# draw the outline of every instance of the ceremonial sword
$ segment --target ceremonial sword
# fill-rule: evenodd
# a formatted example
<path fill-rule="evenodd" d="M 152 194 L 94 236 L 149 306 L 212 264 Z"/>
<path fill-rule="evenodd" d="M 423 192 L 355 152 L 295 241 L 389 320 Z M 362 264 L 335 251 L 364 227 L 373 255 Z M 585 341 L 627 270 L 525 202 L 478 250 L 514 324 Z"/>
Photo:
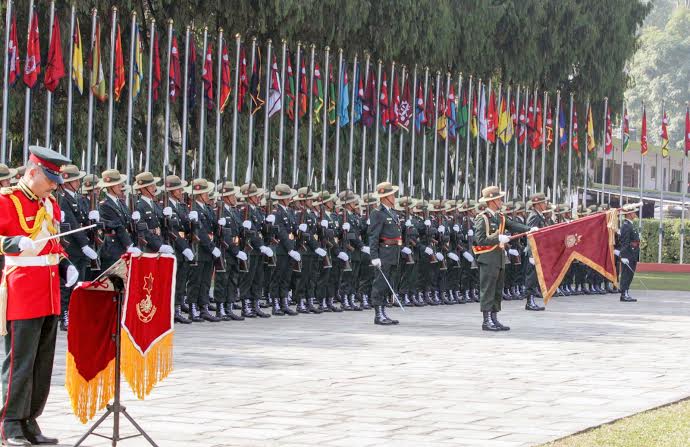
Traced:
<path fill-rule="evenodd" d="M 34 240 L 34 243 L 39 243 L 62 237 L 71 234 L 87 230 L 93 228 L 97 226 L 97 224 L 92 224 L 87 226 L 86 226 L 54 235 L 40 239 Z"/>
<path fill-rule="evenodd" d="M 399 300 L 397 295 L 386 276 L 383 272 L 380 265 L 377 266 L 377 268 L 384 279 L 386 283 L 390 289 L 396 302 L 403 312 L 406 311 Z"/>

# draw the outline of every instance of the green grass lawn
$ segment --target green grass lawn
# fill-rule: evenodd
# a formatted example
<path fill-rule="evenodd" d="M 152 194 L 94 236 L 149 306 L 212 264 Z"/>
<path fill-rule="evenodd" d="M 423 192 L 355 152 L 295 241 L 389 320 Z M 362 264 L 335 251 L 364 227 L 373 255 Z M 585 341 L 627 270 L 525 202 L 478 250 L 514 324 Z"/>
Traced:
<path fill-rule="evenodd" d="M 690 446 L 690 400 L 685 400 L 678 403 L 634 415 L 580 434 L 575 435 L 543 445 L 542 447 L 685 447 Z"/>
<path fill-rule="evenodd" d="M 676 273 L 662 273 L 646 272 L 644 273 L 636 273 L 631 288 L 632 290 L 639 293 L 647 289 L 654 290 L 690 291 L 690 274 Z"/>

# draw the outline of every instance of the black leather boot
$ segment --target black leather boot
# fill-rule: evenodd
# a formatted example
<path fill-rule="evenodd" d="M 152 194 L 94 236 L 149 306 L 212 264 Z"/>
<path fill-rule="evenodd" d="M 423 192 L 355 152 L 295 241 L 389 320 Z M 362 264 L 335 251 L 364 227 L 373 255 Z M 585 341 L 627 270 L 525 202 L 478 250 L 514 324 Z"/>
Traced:
<path fill-rule="evenodd" d="M 190 306 L 185 303 L 184 302 L 181 306 L 181 311 L 185 313 L 189 313 L 190 311 Z"/>
<path fill-rule="evenodd" d="M 507 291 L 507 288 L 504 287 L 502 291 L 502 299 L 505 301 L 510 301 L 512 300 L 512 296 L 509 295 Z"/>
<path fill-rule="evenodd" d="M 277 316 L 284 316 L 285 314 L 281 306 L 281 303 L 279 298 L 273 298 L 272 315 Z"/>
<path fill-rule="evenodd" d="M 392 325 L 394 324 L 391 320 L 387 319 L 383 313 L 383 306 L 377 306 L 374 306 L 375 314 L 374 323 L 378 325 Z"/>
<path fill-rule="evenodd" d="M 473 289 L 473 295 L 472 293 L 473 300 L 474 302 L 479 303 L 480 301 L 480 293 L 478 289 Z"/>
<path fill-rule="evenodd" d="M 260 300 L 261 299 L 254 299 L 252 300 L 253 310 L 257 317 L 264 318 L 269 318 L 270 314 L 266 313 L 261 309 Z"/>
<path fill-rule="evenodd" d="M 326 299 L 326 307 L 332 312 L 341 312 L 344 311 L 335 304 L 335 299 L 332 297 Z"/>
<path fill-rule="evenodd" d="M 388 317 L 385 311 L 385 306 L 382 306 L 381 312 L 383 317 L 392 322 L 392 324 L 396 325 L 399 324 L 399 321 L 395 319 Z"/>
<path fill-rule="evenodd" d="M 620 301 L 623 302 L 636 302 L 637 300 L 629 295 L 629 291 L 627 290 L 621 292 Z"/>
<path fill-rule="evenodd" d="M 201 319 L 200 313 L 198 307 L 196 303 L 192 303 L 190 306 L 189 315 L 189 319 L 193 322 L 201 322 L 205 321 L 202 317 Z"/>
<path fill-rule="evenodd" d="M 424 301 L 424 296 L 422 292 L 417 292 L 417 294 L 412 296 L 412 301 L 415 307 L 423 307 L 426 305 Z"/>
<path fill-rule="evenodd" d="M 217 303 L 216 318 L 218 318 L 222 321 L 230 321 L 231 317 L 227 315 L 226 311 L 225 310 L 225 303 Z"/>
<path fill-rule="evenodd" d="M 363 311 L 364 309 L 364 296 L 366 295 L 361 295 L 362 303 L 362 305 L 359 304 L 356 299 L 358 297 L 354 294 L 353 293 L 350 297 L 350 303 L 352 307 L 352 310 L 357 311 Z"/>
<path fill-rule="evenodd" d="M 470 295 L 470 290 L 468 289 L 464 291 L 463 298 L 463 303 L 468 303 L 472 302 L 472 299 Z"/>
<path fill-rule="evenodd" d="M 589 283 L 585 283 L 582 287 L 582 293 L 585 295 L 591 295 L 592 293 L 592 291 Z"/>
<path fill-rule="evenodd" d="M 296 305 L 296 310 L 298 313 L 305 314 L 309 313 L 309 311 L 306 306 L 306 299 L 302 298 L 298 301 L 297 307 Z"/>
<path fill-rule="evenodd" d="M 545 310 L 545 308 L 537 305 L 534 298 L 534 295 L 530 295 L 527 301 L 525 306 L 525 310 L 534 311 L 541 311 Z"/>
<path fill-rule="evenodd" d="M 509 331 L 510 327 L 503 325 L 498 321 L 497 316 L 497 312 L 493 311 L 491 312 L 490 313 L 490 318 L 495 327 L 502 331 Z"/>
<path fill-rule="evenodd" d="M 455 304 L 455 302 L 452 295 L 452 292 L 445 291 L 441 291 L 441 300 L 444 305 L 450 305 Z"/>
<path fill-rule="evenodd" d="M 220 322 L 221 320 L 222 319 L 218 318 L 210 313 L 208 305 L 206 305 L 201 308 L 200 312 L 200 316 L 203 320 L 211 322 Z"/>
<path fill-rule="evenodd" d="M 174 322 L 177 323 L 186 324 L 190 324 L 193 322 L 192 321 L 186 318 L 182 313 L 181 306 L 177 305 L 179 306 L 175 306 L 174 317 Z"/>
<path fill-rule="evenodd" d="M 226 315 L 233 321 L 243 321 L 244 319 L 245 318 L 240 315 L 238 315 L 233 312 L 233 303 L 225 303 L 224 306 Z"/>
<path fill-rule="evenodd" d="M 612 294 L 610 293 L 615 293 L 615 291 L 611 282 L 607 281 L 605 281 L 605 289 L 607 293 Z"/>
<path fill-rule="evenodd" d="M 307 301 L 307 308 L 310 313 L 319 314 L 323 312 L 315 302 L 315 298 L 309 298 Z"/>
<path fill-rule="evenodd" d="M 286 297 L 282 299 L 281 308 L 285 315 L 294 316 L 298 315 L 298 312 L 297 312 L 290 307 L 290 299 Z"/>
<path fill-rule="evenodd" d="M 428 305 L 432 306 L 436 306 L 438 304 L 434 301 L 433 297 L 433 293 L 431 291 L 427 291 L 425 294 L 425 303 Z"/>
<path fill-rule="evenodd" d="M 497 327 L 494 324 L 488 311 L 483 311 L 483 319 L 482 330 L 487 331 L 497 332 L 501 330 Z"/>
<path fill-rule="evenodd" d="M 322 298 L 320 304 L 320 310 L 323 312 L 332 312 L 332 310 L 328 307 L 327 300 L 326 298 Z"/>
<path fill-rule="evenodd" d="M 353 307 L 351 305 L 349 296 L 346 294 L 341 297 L 341 302 L 342 304 L 341 309 L 345 311 L 352 311 Z"/>
<path fill-rule="evenodd" d="M 61 331 L 67 331 L 68 329 L 69 322 L 68 321 L 68 313 L 67 311 L 63 311 L 60 316 L 59 323 L 59 327 Z"/>
<path fill-rule="evenodd" d="M 244 299 L 243 302 L 243 306 L 241 314 L 244 318 L 256 318 L 257 316 L 252 306 L 251 300 L 249 299 Z"/>
<path fill-rule="evenodd" d="M 362 294 L 361 298 L 362 302 L 361 308 L 364 310 L 369 310 L 372 308 L 369 302 L 369 296 L 366 294 Z"/>
<path fill-rule="evenodd" d="M 412 303 L 407 293 L 406 293 L 402 295 L 402 302 L 403 306 L 407 307 L 412 305 Z"/>

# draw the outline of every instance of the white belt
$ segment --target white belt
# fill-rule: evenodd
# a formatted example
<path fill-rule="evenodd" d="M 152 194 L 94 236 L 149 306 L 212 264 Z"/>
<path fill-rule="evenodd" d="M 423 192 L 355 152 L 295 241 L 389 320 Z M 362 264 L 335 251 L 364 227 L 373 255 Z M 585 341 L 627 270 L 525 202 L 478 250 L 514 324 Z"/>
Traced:
<path fill-rule="evenodd" d="M 5 265 L 8 266 L 28 267 L 37 266 L 50 266 L 59 264 L 60 260 L 60 254 L 46 254 L 48 255 L 34 256 L 5 256 Z"/>

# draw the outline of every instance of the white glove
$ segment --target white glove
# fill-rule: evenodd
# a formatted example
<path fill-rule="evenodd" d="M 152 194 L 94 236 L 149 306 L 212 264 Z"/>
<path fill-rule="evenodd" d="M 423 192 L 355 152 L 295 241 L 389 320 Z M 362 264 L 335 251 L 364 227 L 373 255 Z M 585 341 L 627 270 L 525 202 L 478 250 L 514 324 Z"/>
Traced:
<path fill-rule="evenodd" d="M 425 254 L 430 256 L 433 255 L 434 252 L 433 251 L 430 247 L 426 247 L 424 251 L 425 251 Z"/>
<path fill-rule="evenodd" d="M 439 225 L 438 230 L 438 232 L 443 234 L 444 232 L 445 234 L 445 226 L 443 225 Z"/>
<path fill-rule="evenodd" d="M 509 236 L 502 234 L 500 234 L 498 235 L 499 243 L 505 244 L 510 242 L 511 240 Z"/>
<path fill-rule="evenodd" d="M 308 231 L 307 230 L 307 225 L 305 223 L 301 223 L 303 224 L 300 224 L 298 228 L 299 228 L 299 231 L 304 232 Z"/>
<path fill-rule="evenodd" d="M 275 223 L 275 215 L 271 214 L 269 214 L 266 218 L 265 220 L 266 222 L 271 224 Z"/>
<path fill-rule="evenodd" d="M 458 262 L 459 260 L 459 256 L 458 258 L 457 254 L 451 252 L 451 253 L 448 254 L 448 257 L 455 262 Z"/>
<path fill-rule="evenodd" d="M 246 230 L 251 230 L 252 225 L 251 221 L 247 220 L 245 220 L 242 224 L 243 228 L 248 229 Z"/>
<path fill-rule="evenodd" d="M 431 221 L 428 219 L 427 218 L 424 222 L 424 225 L 428 227 L 432 226 L 431 225 Z"/>
<path fill-rule="evenodd" d="M 75 266 L 71 265 L 69 265 L 67 269 L 66 274 L 65 286 L 68 287 L 72 287 L 78 280 L 79 274 Z"/>
<path fill-rule="evenodd" d="M 370 219 L 368 218 L 366 222 L 367 225 L 370 225 Z"/>
<path fill-rule="evenodd" d="M 519 252 L 517 250 L 513 249 L 509 249 L 508 251 L 509 255 L 514 256 L 519 256 Z"/>
<path fill-rule="evenodd" d="M 98 255 L 97 255 L 96 251 L 87 245 L 81 248 L 81 249 L 85 256 L 86 256 L 90 259 L 93 260 L 97 259 Z"/>
<path fill-rule="evenodd" d="M 375 267 L 381 267 L 381 260 L 378 258 L 376 258 L 371 260 L 371 265 Z"/>
<path fill-rule="evenodd" d="M 290 250 L 288 253 L 289 256 L 296 261 L 299 262 L 301 261 L 301 257 L 300 253 L 294 250 Z"/>
<path fill-rule="evenodd" d="M 368 255 L 370 254 L 370 247 L 368 246 L 363 246 L 361 249 L 362 252 Z"/>
<path fill-rule="evenodd" d="M 168 217 L 172 216 L 173 212 L 171 207 L 168 206 L 163 209 L 163 215 L 167 217 Z"/>
<path fill-rule="evenodd" d="M 348 231 L 349 231 L 351 227 L 349 223 L 347 222 L 345 222 L 344 224 L 343 222 L 342 229 L 347 232 Z"/>
<path fill-rule="evenodd" d="M 61 212 L 60 215 L 60 223 L 64 223 L 65 221 L 65 217 L 66 217 L 64 212 Z"/>
<path fill-rule="evenodd" d="M 459 225 L 455 224 L 454 226 L 453 224 L 453 231 L 458 232 L 460 232 L 460 228 Z"/>
<path fill-rule="evenodd" d="M 194 258 L 194 255 L 191 249 L 189 248 L 187 248 L 182 251 L 182 255 L 189 261 L 191 262 Z"/>
<path fill-rule="evenodd" d="M 159 253 L 166 254 L 174 254 L 174 250 L 170 245 L 164 244 L 162 245 L 161 245 L 159 249 Z"/>
<path fill-rule="evenodd" d="M 221 256 L 221 252 L 219 248 L 215 247 L 214 248 L 211 253 L 213 257 L 218 258 Z"/>
<path fill-rule="evenodd" d="M 198 212 L 196 211 L 190 211 L 188 215 L 189 219 L 192 221 L 198 221 Z"/>
<path fill-rule="evenodd" d="M 466 250 L 463 254 L 463 256 L 469 263 L 474 262 L 474 258 L 472 254 L 467 251 Z"/>
<path fill-rule="evenodd" d="M 260 249 L 260 252 L 266 256 L 268 257 L 272 257 L 273 255 L 273 251 L 270 247 L 266 246 L 262 246 Z"/>
<path fill-rule="evenodd" d="M 19 250 L 23 251 L 30 250 L 35 250 L 36 248 L 36 244 L 34 244 L 34 240 L 25 236 L 22 236 L 19 240 Z"/>
<path fill-rule="evenodd" d="M 88 216 L 89 220 L 96 221 L 94 222 L 99 222 L 100 220 L 100 215 L 99 211 L 95 210 L 90 210 Z"/>
<path fill-rule="evenodd" d="M 469 229 L 467 233 L 467 236 L 470 237 L 474 236 L 474 232 L 473 229 Z"/>
<path fill-rule="evenodd" d="M 137 221 L 139 221 L 141 217 L 139 212 L 138 211 L 134 211 L 131 216 L 132 220 Z"/>
<path fill-rule="evenodd" d="M 349 256 L 344 252 L 341 252 L 337 255 L 338 259 L 339 259 L 343 261 L 343 262 L 347 262 L 349 260 Z"/>
<path fill-rule="evenodd" d="M 538 231 L 541 228 L 536 227 L 532 227 L 529 231 L 530 233 Z"/>
<path fill-rule="evenodd" d="M 410 227 L 414 226 L 413 225 L 410 219 L 407 219 L 405 222 L 405 226 L 409 228 Z"/>
<path fill-rule="evenodd" d="M 629 261 L 630 262 L 628 258 L 621 258 L 621 262 L 626 265 L 629 265 Z"/>
<path fill-rule="evenodd" d="M 326 219 L 322 220 L 321 221 L 320 223 L 322 227 L 327 228 L 328 228 L 329 224 L 328 220 L 324 220 Z"/>
<path fill-rule="evenodd" d="M 443 261 L 444 259 L 444 255 L 442 253 L 438 252 L 435 255 L 436 259 L 439 261 Z"/>
<path fill-rule="evenodd" d="M 217 222 L 219 226 L 224 227 L 226 224 L 227 223 L 226 218 L 222 217 L 221 217 Z"/>
<path fill-rule="evenodd" d="M 533 257 L 529 257 L 529 263 L 533 265 L 535 265 L 535 261 Z"/>
<path fill-rule="evenodd" d="M 244 251 L 240 250 L 237 254 L 236 256 L 239 260 L 244 261 L 245 261 L 248 259 L 247 255 Z"/>
<path fill-rule="evenodd" d="M 127 253 L 129 253 L 135 256 L 140 256 L 142 253 L 142 251 L 137 247 L 133 245 L 132 245 L 127 249 Z"/>
<path fill-rule="evenodd" d="M 315 250 L 315 252 L 316 254 L 321 257 L 325 257 L 327 254 L 327 252 L 322 248 L 320 247 Z"/>
<path fill-rule="evenodd" d="M 616 249 L 614 251 L 614 255 L 616 256 L 620 256 L 620 251 Z"/>
<path fill-rule="evenodd" d="M 410 248 L 408 247 L 403 247 L 401 251 L 402 253 L 406 255 L 410 255 L 412 252 Z"/>

